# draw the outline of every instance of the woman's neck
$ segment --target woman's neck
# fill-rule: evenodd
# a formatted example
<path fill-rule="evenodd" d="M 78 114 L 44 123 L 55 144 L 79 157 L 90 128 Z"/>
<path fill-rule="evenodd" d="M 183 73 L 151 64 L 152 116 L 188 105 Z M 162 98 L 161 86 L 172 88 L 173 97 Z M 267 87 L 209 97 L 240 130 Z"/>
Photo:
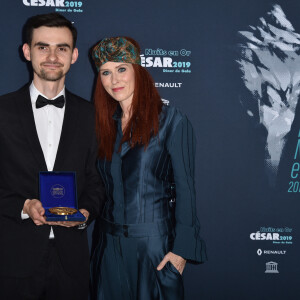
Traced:
<path fill-rule="evenodd" d="M 128 122 L 131 117 L 132 114 L 131 109 L 132 99 L 128 99 L 121 102 L 119 102 L 122 110 L 122 130 L 124 131 Z"/>

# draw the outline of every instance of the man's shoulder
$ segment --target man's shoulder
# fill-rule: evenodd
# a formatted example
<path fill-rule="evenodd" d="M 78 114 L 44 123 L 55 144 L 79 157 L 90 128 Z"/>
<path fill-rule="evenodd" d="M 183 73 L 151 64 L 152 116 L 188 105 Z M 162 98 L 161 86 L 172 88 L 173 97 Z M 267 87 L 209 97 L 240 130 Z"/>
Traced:
<path fill-rule="evenodd" d="M 81 109 L 93 112 L 94 107 L 91 102 L 73 93 L 68 90 L 66 90 L 66 101 L 68 101 L 68 99 L 75 102 L 79 105 L 80 109 Z"/>
<path fill-rule="evenodd" d="M 28 84 L 24 85 L 24 86 L 17 90 L 0 96 L 0 105 L 5 105 L 10 104 L 13 102 L 10 100 L 26 96 L 27 93 L 29 96 L 29 91 Z"/>

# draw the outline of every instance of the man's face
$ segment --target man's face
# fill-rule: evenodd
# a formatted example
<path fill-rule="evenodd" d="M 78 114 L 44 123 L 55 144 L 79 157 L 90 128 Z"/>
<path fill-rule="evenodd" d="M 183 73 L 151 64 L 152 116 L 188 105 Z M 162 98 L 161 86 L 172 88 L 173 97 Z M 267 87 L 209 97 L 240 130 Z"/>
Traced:
<path fill-rule="evenodd" d="M 23 46 L 23 51 L 25 58 L 29 61 L 31 61 L 34 73 L 34 77 L 36 80 L 51 81 L 57 81 L 64 78 L 69 69 L 71 64 L 75 63 L 78 57 L 78 52 L 77 48 L 73 48 L 72 32 L 67 27 L 49 27 L 43 26 L 33 30 L 32 40 L 31 45 L 25 44 Z"/>

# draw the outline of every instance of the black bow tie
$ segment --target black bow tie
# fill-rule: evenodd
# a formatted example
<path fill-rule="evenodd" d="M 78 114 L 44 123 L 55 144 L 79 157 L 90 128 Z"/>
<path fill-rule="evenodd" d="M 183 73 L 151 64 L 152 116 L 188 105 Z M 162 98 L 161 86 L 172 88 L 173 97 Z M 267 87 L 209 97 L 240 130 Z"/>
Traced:
<path fill-rule="evenodd" d="M 49 104 L 49 105 L 53 105 L 59 108 L 63 108 L 64 106 L 65 100 L 63 95 L 62 95 L 57 98 L 53 100 L 49 100 L 44 97 L 40 95 L 39 95 L 36 102 L 36 107 L 37 109 L 45 106 Z"/>

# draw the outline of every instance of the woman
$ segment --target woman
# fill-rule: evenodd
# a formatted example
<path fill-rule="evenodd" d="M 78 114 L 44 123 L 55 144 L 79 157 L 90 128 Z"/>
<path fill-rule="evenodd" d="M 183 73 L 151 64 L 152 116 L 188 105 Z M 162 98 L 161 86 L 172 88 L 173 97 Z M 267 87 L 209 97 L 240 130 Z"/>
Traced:
<path fill-rule="evenodd" d="M 103 39 L 93 49 L 92 56 L 99 73 L 95 92 L 96 128 L 99 141 L 99 169 L 106 187 L 108 200 L 101 218 L 95 228 L 100 231 L 99 242 L 92 259 L 92 298 L 100 300 L 121 300 L 128 299 L 150 300 L 154 299 L 165 300 L 178 300 L 184 298 L 182 274 L 186 261 L 201 262 L 206 259 L 205 246 L 199 235 L 199 224 L 196 216 L 194 178 L 194 148 L 195 142 L 192 128 L 187 118 L 174 108 L 164 106 L 149 74 L 140 64 L 140 48 L 132 38 L 117 37 Z"/>

